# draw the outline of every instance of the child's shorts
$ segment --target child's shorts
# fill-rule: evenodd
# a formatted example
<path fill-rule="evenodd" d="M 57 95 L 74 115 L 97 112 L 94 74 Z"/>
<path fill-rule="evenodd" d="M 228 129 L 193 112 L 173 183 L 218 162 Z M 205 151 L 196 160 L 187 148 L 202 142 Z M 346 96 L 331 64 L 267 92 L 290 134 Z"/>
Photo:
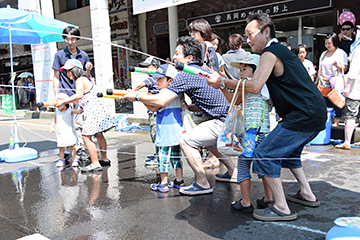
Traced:
<path fill-rule="evenodd" d="M 168 173 L 170 170 L 170 163 L 174 170 L 184 167 L 183 166 L 182 161 L 181 157 L 182 157 L 180 146 L 181 145 L 174 145 L 176 146 L 157 147 L 158 153 L 157 151 L 158 159 L 158 164 L 159 172 L 162 173 Z"/>

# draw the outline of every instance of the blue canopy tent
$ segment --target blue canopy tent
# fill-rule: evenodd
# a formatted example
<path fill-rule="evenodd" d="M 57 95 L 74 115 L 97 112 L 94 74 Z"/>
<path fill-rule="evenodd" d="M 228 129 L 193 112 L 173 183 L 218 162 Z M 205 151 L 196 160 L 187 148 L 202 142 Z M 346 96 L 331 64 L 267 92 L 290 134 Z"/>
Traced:
<path fill-rule="evenodd" d="M 68 26 L 72 26 L 74 25 L 30 12 L 10 8 L 9 6 L 6 8 L 0 8 L 0 43 L 6 43 L 10 44 L 10 56 L 11 76 L 14 77 L 13 66 L 13 61 L 12 44 L 36 44 L 63 41 L 62 33 L 64 28 Z M 7 162 L 17 162 L 35 159 L 38 157 L 38 152 L 34 149 L 26 147 L 19 147 L 15 106 L 14 81 L 12 81 L 12 87 L 14 120 L 15 130 L 13 135 L 15 140 L 15 150 L 6 149 L 0 152 L 0 160 Z"/>

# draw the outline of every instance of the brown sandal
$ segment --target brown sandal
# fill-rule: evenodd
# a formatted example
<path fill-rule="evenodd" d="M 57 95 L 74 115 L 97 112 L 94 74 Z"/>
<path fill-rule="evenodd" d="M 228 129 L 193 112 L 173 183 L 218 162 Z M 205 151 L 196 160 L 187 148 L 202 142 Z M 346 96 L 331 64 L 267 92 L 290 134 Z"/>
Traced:
<path fill-rule="evenodd" d="M 347 145 L 343 143 L 344 144 L 339 144 L 335 146 L 335 148 L 340 149 L 350 150 L 351 149 L 350 145 Z"/>

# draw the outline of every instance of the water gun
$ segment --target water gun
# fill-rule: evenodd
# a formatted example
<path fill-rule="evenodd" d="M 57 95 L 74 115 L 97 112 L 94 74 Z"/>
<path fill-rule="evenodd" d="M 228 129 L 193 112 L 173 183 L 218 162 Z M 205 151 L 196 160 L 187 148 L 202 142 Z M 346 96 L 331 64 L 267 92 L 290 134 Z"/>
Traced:
<path fill-rule="evenodd" d="M 203 78 L 210 81 L 211 73 L 206 72 L 198 68 L 194 67 L 192 67 L 183 63 L 179 62 L 178 61 L 175 65 L 175 68 L 178 70 L 183 71 L 190 74 Z"/>
<path fill-rule="evenodd" d="M 106 92 L 107 96 L 108 95 L 124 96 L 129 93 L 127 90 L 119 90 L 107 89 Z M 143 92 L 137 92 L 143 95 L 151 95 L 151 93 Z"/>
<path fill-rule="evenodd" d="M 157 70 L 144 68 L 130 66 L 129 69 L 130 72 L 134 72 L 147 74 L 151 75 L 149 74 L 154 74 L 156 71 Z"/>
<path fill-rule="evenodd" d="M 40 102 L 35 105 L 39 108 L 52 106 L 56 106 L 58 102 L 57 100 L 53 100 L 55 101 L 41 102 Z"/>
<path fill-rule="evenodd" d="M 57 100 L 53 100 L 53 101 L 44 102 L 40 102 L 35 105 L 39 108 L 52 106 L 56 107 L 58 102 Z M 76 103 L 79 101 L 74 101 L 76 102 L 72 102 L 72 103 Z"/>
<path fill-rule="evenodd" d="M 118 99 L 119 97 L 119 96 L 105 95 L 102 94 L 104 93 L 98 92 L 97 95 L 97 97 L 102 98 L 107 98 Z"/>

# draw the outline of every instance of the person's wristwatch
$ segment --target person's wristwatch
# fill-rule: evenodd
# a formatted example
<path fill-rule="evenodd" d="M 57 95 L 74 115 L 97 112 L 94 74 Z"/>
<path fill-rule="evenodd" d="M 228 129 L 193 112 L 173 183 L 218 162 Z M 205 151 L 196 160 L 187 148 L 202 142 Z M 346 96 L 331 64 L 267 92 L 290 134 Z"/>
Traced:
<path fill-rule="evenodd" d="M 219 87 L 221 88 L 219 89 L 225 89 L 226 88 L 225 81 L 226 78 L 224 76 L 222 79 Z"/>
<path fill-rule="evenodd" d="M 138 97 L 139 97 L 140 93 L 136 93 L 135 97 L 135 101 L 140 101 Z"/>

